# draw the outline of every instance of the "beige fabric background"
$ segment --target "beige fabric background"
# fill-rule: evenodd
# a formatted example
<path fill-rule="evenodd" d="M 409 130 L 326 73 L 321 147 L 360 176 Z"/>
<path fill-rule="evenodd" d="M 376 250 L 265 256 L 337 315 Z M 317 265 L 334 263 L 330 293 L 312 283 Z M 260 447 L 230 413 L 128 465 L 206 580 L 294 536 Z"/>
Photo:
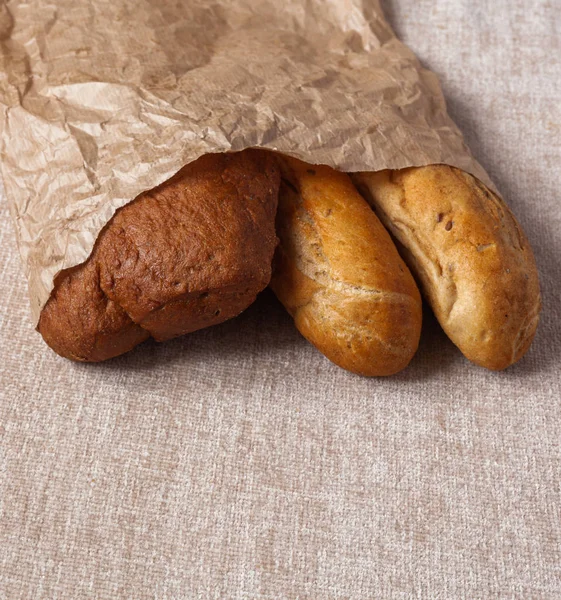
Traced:
<path fill-rule="evenodd" d="M 52 354 L 32 329 L 26 295 L 5 200 L 0 210 L 0 598 L 230 598 L 234 599 L 493 598 L 561 598 L 561 285 L 561 59 L 561 5 L 553 0 L 388 0 L 383 4 L 397 33 L 442 80 L 452 116 L 464 131 L 469 144 L 513 207 L 534 246 L 541 273 L 544 302 L 543 318 L 532 352 L 517 366 L 497 375 L 469 365 L 428 317 L 418 355 L 406 372 L 390 379 L 370 380 L 352 376 L 331 365 L 303 341 L 269 292 L 237 320 L 160 346 L 149 342 L 128 356 L 98 366 L 74 365 Z"/>

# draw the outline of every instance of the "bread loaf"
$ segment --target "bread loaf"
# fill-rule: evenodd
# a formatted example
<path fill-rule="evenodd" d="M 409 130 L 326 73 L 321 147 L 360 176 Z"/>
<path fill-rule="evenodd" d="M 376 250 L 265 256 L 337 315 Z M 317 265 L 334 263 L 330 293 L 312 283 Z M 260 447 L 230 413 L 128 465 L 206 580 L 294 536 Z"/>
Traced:
<path fill-rule="evenodd" d="M 368 205 L 357 192 L 348 176 L 325 166 L 311 166 L 294 159 L 281 159 L 282 177 L 277 218 L 277 233 L 280 239 L 275 258 L 271 288 L 292 316 L 299 331 L 329 359 L 347 370 L 364 375 L 390 375 L 404 368 L 410 361 L 418 346 L 422 318 L 420 294 L 408 269 L 400 257 L 389 235 Z"/>
<path fill-rule="evenodd" d="M 354 174 L 354 180 L 361 192 L 376 211 L 383 222 L 402 246 L 403 255 L 419 282 L 443 329 L 468 359 L 479 365 L 495 370 L 503 369 L 519 360 L 528 349 L 535 334 L 541 305 L 537 270 L 531 247 L 515 217 L 500 198 L 472 176 L 455 168 L 441 165 L 392 171 Z"/>
<path fill-rule="evenodd" d="M 41 315 L 38 328 L 47 343 L 62 356 L 81 361 L 101 361 L 127 351 L 150 336 L 160 341 L 225 321 L 243 311 L 269 282 L 273 252 L 277 241 L 274 228 L 280 174 L 273 155 L 263 151 L 247 150 L 239 153 L 207 155 L 188 165 L 166 183 L 140 196 L 117 212 L 98 237 L 92 254 L 85 263 L 63 272 L 57 277 L 52 294 Z"/>

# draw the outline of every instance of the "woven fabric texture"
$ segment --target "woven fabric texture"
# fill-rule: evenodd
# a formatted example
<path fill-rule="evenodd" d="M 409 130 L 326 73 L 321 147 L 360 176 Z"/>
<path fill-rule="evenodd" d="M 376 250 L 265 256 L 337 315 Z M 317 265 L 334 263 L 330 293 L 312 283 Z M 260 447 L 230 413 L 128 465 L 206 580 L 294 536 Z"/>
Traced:
<path fill-rule="evenodd" d="M 233 599 L 505 598 L 561 599 L 561 150 L 561 6 L 553 0 L 387 0 L 383 5 L 396 32 L 441 79 L 451 115 L 466 135 L 467 142 L 514 210 L 533 245 L 540 270 L 544 307 L 538 334 L 530 353 L 514 368 L 495 374 L 470 365 L 444 336 L 432 317 L 426 316 L 420 350 L 408 369 L 389 379 L 365 379 L 345 373 L 324 359 L 298 335 L 287 315 L 268 291 L 237 320 L 160 345 L 149 342 L 124 357 L 99 365 L 75 365 L 52 354 L 32 328 L 25 285 L 5 200 L 0 206 L 0 599 L 228 598 Z"/>

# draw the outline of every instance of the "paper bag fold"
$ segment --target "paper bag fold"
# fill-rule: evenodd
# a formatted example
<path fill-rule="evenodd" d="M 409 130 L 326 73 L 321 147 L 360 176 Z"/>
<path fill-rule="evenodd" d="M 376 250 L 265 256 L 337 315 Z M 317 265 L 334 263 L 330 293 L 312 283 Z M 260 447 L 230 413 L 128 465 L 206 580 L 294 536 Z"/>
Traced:
<path fill-rule="evenodd" d="M 144 191 L 158 185 L 204 153 L 242 150 L 254 146 L 277 150 L 314 163 L 323 163 L 348 172 L 444 163 L 464 169 L 491 186 L 488 176 L 469 152 L 457 127 L 449 118 L 437 77 L 422 67 L 411 51 L 399 42 L 384 19 L 380 5 L 375 0 L 217 0 L 211 3 L 201 0 L 54 0 L 10 0 L 0 8 L 0 148 L 1 170 L 29 288 L 33 316 L 36 323 L 59 271 L 83 262 L 89 255 L 99 233 L 117 209 Z"/>

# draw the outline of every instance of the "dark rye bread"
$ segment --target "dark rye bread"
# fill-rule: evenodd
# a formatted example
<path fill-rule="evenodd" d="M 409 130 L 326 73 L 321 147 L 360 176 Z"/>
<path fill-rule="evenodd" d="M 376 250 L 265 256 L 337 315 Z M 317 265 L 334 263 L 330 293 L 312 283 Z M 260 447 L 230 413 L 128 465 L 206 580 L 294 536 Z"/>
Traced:
<path fill-rule="evenodd" d="M 91 256 L 82 265 L 63 271 L 57 278 L 53 292 L 42 312 L 38 328 L 48 345 L 60 355 L 78 361 L 101 361 L 124 353 L 151 336 L 161 341 L 222 322 L 237 315 L 253 302 L 257 294 L 270 282 L 272 256 L 277 242 L 274 226 L 280 175 L 274 157 L 265 151 L 246 150 L 238 153 L 206 155 L 182 169 L 177 175 L 160 186 L 141 195 L 117 212 L 99 236 Z"/>

